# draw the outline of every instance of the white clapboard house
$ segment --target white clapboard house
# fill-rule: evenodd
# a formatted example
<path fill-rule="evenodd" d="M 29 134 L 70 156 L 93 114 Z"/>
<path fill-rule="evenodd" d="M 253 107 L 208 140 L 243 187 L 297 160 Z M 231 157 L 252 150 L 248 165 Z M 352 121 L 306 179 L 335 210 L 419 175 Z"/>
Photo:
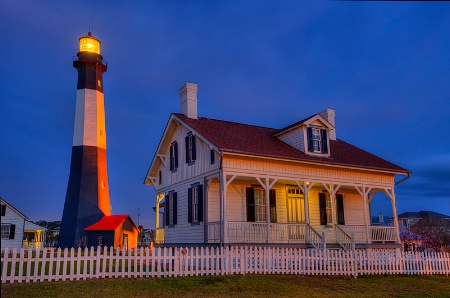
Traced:
<path fill-rule="evenodd" d="M 398 221 L 394 220 L 395 226 L 371 225 L 370 202 L 376 193 L 382 193 L 391 201 L 393 217 L 397 218 L 395 185 L 409 177 L 409 171 L 336 138 L 335 111 L 328 109 L 281 129 L 263 127 L 199 117 L 197 113 L 197 85 L 188 83 L 180 89 L 181 113 L 171 114 L 145 179 L 145 184 L 156 188 L 156 243 L 163 245 L 255 244 L 277 246 L 294 245 L 298 247 L 320 247 L 351 248 L 400 248 Z"/>
<path fill-rule="evenodd" d="M 23 247 L 26 248 L 43 248 L 45 245 L 46 229 L 30 222 L 26 216 L 2 198 L 0 198 L 1 204 L 1 249 L 9 248 L 11 250 L 15 248 L 19 249 Z"/>

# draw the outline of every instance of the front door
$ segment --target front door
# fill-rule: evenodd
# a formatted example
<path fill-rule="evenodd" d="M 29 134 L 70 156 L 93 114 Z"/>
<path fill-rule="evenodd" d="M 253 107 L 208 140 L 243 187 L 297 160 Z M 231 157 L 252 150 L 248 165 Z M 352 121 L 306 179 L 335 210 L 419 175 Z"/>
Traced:
<path fill-rule="evenodd" d="M 304 223 L 305 221 L 304 208 L 304 198 L 299 188 L 295 187 L 289 187 L 288 185 L 287 190 L 287 217 L 288 223 Z"/>
<path fill-rule="evenodd" d="M 128 236 L 127 234 L 123 234 L 123 238 L 124 242 L 123 244 L 125 249 L 127 250 L 128 248 Z"/>

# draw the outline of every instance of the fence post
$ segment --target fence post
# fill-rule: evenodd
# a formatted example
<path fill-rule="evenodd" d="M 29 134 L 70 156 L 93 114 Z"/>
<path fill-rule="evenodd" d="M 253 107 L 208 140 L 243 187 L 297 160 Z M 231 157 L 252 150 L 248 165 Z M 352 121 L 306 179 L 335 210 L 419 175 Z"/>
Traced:
<path fill-rule="evenodd" d="M 326 239 L 325 232 L 322 232 L 322 240 L 323 250 L 326 251 Z"/>

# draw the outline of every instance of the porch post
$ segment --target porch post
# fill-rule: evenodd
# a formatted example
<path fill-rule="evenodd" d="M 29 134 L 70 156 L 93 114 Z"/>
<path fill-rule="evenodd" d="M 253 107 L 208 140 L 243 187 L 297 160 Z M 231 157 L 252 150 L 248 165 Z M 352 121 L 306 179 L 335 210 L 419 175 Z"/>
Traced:
<path fill-rule="evenodd" d="M 159 227 L 159 223 L 160 225 L 159 220 L 160 215 L 159 212 L 159 206 L 160 202 L 159 197 L 160 199 L 160 194 L 157 194 L 156 197 L 156 217 L 155 215 L 156 219 L 156 229 L 160 228 Z M 168 209 L 168 206 L 167 207 Z"/>
<path fill-rule="evenodd" d="M 268 179 L 266 176 L 265 183 L 264 187 L 265 189 L 266 210 L 266 222 L 267 228 L 266 226 L 267 232 L 267 243 L 271 243 L 272 239 L 271 238 L 271 232 L 270 226 L 271 222 L 270 215 L 270 188 Z"/>
<path fill-rule="evenodd" d="M 362 194 L 363 204 L 364 218 L 366 233 L 366 240 L 369 245 L 372 242 L 371 239 L 369 231 L 370 217 L 368 205 L 368 192 L 365 187 L 364 185 L 363 187 Z"/>
<path fill-rule="evenodd" d="M 393 213 L 394 220 L 396 229 L 397 243 L 401 243 L 400 238 L 400 233 L 398 223 L 398 218 L 396 205 L 396 201 L 394 187 L 392 187 L 391 192 L 391 201 Z"/>
<path fill-rule="evenodd" d="M 303 186 L 304 202 L 305 220 L 306 224 L 310 225 L 309 210 L 309 200 L 308 195 L 309 191 L 312 186 L 312 182 L 311 185 L 310 183 L 311 187 L 308 187 L 306 181 L 303 181 Z"/>
<path fill-rule="evenodd" d="M 227 224 L 225 216 L 226 212 L 226 174 L 222 172 L 221 171 L 220 180 L 220 190 L 221 198 L 220 211 L 222 235 L 222 244 L 228 242 L 227 228 Z"/>

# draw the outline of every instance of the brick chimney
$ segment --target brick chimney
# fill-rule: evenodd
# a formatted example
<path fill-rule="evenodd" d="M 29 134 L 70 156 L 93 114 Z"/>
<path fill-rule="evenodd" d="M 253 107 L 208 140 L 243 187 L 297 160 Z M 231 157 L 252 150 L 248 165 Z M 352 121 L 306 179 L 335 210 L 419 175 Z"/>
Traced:
<path fill-rule="evenodd" d="M 334 128 L 329 131 L 329 138 L 332 140 L 336 140 L 336 136 L 335 121 L 335 111 L 331 109 L 327 109 L 319 113 L 322 117 L 328 121 L 333 127 Z"/>
<path fill-rule="evenodd" d="M 179 91 L 180 99 L 180 107 L 181 113 L 188 117 L 188 118 L 197 119 L 197 92 L 198 88 L 197 84 L 190 83 L 186 83 Z"/>

